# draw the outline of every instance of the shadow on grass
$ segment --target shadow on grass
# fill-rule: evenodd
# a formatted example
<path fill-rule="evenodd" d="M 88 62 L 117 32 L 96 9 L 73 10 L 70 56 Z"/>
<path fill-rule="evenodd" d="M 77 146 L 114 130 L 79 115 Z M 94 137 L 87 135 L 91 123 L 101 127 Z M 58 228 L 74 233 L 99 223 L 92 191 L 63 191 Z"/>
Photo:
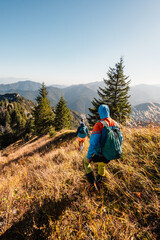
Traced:
<path fill-rule="evenodd" d="M 22 155 L 16 158 L 11 160 L 7 163 L 4 164 L 0 166 L 0 170 L 2 170 L 6 167 L 10 166 L 13 163 L 18 163 L 18 162 L 22 157 L 25 158 L 31 156 L 32 156 L 37 153 L 38 153 L 42 156 L 46 154 L 46 152 L 47 152 L 54 148 L 61 147 L 62 145 L 66 145 L 66 146 L 71 142 L 72 142 L 75 137 L 75 132 L 65 132 L 56 137 L 51 139 L 50 141 L 43 145 L 35 149 L 34 151 L 25 153 Z"/>
<path fill-rule="evenodd" d="M 41 206 L 34 207 L 34 211 L 31 210 L 26 213 L 21 217 L 20 221 L 12 225 L 5 233 L 0 236 L 0 240 L 31 240 L 43 240 L 47 239 L 50 234 L 51 227 L 49 223 L 51 219 L 53 223 L 55 221 L 60 217 L 62 213 L 66 208 L 71 206 L 72 202 L 76 200 L 75 196 L 71 199 L 70 199 L 66 196 L 64 196 L 61 200 L 57 201 L 53 201 L 50 199 L 46 199 L 44 200 L 44 204 Z"/>

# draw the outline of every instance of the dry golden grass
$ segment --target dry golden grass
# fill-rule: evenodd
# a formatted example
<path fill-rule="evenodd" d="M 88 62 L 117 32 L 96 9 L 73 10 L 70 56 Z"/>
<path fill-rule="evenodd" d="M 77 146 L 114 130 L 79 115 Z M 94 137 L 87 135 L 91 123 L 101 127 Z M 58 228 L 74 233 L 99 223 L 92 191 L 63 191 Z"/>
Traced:
<path fill-rule="evenodd" d="M 1 152 L 0 167 L 0 235 L 0 239 L 14 240 L 21 239 L 37 240 L 46 239 L 81 239 L 88 240 L 92 239 L 115 240 L 131 240 L 144 239 L 156 240 L 160 239 L 160 168 L 160 128 L 156 127 L 150 127 L 135 129 L 123 128 L 124 141 L 123 146 L 123 157 L 119 160 L 111 161 L 106 168 L 106 177 L 103 185 L 98 193 L 90 192 L 88 184 L 86 180 L 82 162 L 82 158 L 87 152 L 89 144 L 88 139 L 85 143 L 85 147 L 82 153 L 77 150 L 78 144 L 77 139 L 72 131 L 61 132 L 51 139 L 47 136 L 32 140 L 26 143 L 20 141 L 10 146 Z"/>

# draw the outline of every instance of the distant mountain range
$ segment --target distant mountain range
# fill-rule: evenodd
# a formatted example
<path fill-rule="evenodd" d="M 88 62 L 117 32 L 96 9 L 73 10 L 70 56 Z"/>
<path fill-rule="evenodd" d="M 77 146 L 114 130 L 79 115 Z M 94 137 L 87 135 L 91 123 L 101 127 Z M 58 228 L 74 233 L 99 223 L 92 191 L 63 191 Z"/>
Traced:
<path fill-rule="evenodd" d="M 130 101 L 132 105 L 133 106 L 144 103 L 149 102 L 151 102 L 160 103 L 160 84 L 158 85 L 153 85 L 142 84 L 138 85 L 131 87 L 130 91 L 130 95 L 131 95 Z"/>
<path fill-rule="evenodd" d="M 136 107 L 132 107 L 132 111 L 131 116 L 135 122 L 152 123 L 152 122 L 159 123 L 160 125 L 160 104 L 156 103 L 143 103 L 145 104 L 141 104 L 134 106 Z"/>
<path fill-rule="evenodd" d="M 8 91 L 15 90 L 30 91 L 34 91 L 38 90 L 41 86 L 41 83 L 34 82 L 29 80 L 25 80 L 27 81 L 19 81 L 15 83 L 7 84 L 0 84 L 0 91 L 5 91 L 5 93 Z"/>
<path fill-rule="evenodd" d="M 73 85 L 68 87 L 59 85 L 53 85 L 47 87 L 48 93 L 48 97 L 50 101 L 52 106 L 56 106 L 56 105 L 62 95 L 64 97 L 67 103 L 68 108 L 77 112 L 88 114 L 88 108 L 92 106 L 91 101 L 95 98 L 99 97 L 97 93 L 98 88 L 100 87 L 104 88 L 106 86 L 102 80 L 101 82 L 94 82 L 86 84 Z M 132 107 L 141 104 L 152 102 L 156 103 L 160 103 L 160 85 L 155 85 L 139 84 L 141 85 L 131 86 L 129 94 L 131 95 L 130 100 Z M 18 93 L 27 99 L 35 101 L 35 99 L 38 95 L 38 91 L 41 87 L 41 83 L 34 82 L 27 80 L 25 81 L 20 81 L 15 83 L 9 84 L 0 84 L 0 94 L 13 93 Z"/>

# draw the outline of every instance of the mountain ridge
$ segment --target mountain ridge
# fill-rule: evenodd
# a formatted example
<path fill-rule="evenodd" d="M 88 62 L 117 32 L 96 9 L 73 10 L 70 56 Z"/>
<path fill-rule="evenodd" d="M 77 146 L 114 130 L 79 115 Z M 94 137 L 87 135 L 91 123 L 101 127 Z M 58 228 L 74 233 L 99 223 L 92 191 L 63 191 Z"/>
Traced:
<path fill-rule="evenodd" d="M 59 100 L 61 96 L 65 96 L 64 97 L 67 103 L 68 108 L 77 112 L 82 113 L 88 114 L 89 112 L 88 108 L 92 106 L 91 101 L 95 98 L 99 98 L 97 91 L 100 87 L 106 87 L 103 81 L 99 82 L 93 82 L 85 84 L 78 84 L 69 86 L 62 88 L 55 87 L 51 86 L 47 86 L 48 93 L 48 97 L 51 103 L 51 105 L 55 107 Z M 156 85 L 138 84 L 140 85 L 131 86 L 129 93 L 131 95 L 130 100 L 132 107 L 147 102 L 155 102 L 160 103 L 160 85 Z M 27 80 L 28 81 L 21 81 L 16 83 L 10 84 L 0 84 L 0 94 L 11 93 L 17 92 L 22 96 L 30 100 L 35 101 L 38 94 L 38 90 L 41 88 L 41 84 L 39 83 Z"/>
<path fill-rule="evenodd" d="M 160 124 L 160 105 L 159 103 L 155 103 L 149 102 L 151 103 L 146 103 L 137 105 L 131 108 L 132 111 L 131 114 L 132 119 L 137 122 L 150 123 L 156 123 Z"/>

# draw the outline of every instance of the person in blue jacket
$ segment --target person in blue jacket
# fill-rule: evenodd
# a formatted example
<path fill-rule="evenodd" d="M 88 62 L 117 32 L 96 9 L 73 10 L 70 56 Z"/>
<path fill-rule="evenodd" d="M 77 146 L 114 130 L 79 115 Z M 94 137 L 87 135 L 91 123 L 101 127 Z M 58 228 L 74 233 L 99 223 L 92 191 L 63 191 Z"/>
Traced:
<path fill-rule="evenodd" d="M 77 129 L 76 136 L 78 135 L 78 137 L 79 145 L 78 150 L 81 150 L 82 151 L 84 144 L 84 142 L 86 138 L 89 134 L 88 128 L 87 127 L 84 123 L 84 119 L 82 118 L 80 121 L 80 125 Z"/>
<path fill-rule="evenodd" d="M 83 159 L 83 162 L 87 178 L 89 183 L 94 185 L 97 191 L 97 187 L 96 183 L 100 183 L 102 181 L 105 174 L 105 167 L 106 165 L 109 161 L 102 155 L 101 151 L 102 147 L 101 146 L 102 130 L 104 127 L 104 126 L 101 121 L 104 121 L 106 121 L 108 125 L 110 128 L 115 128 L 113 127 L 118 126 L 117 122 L 113 120 L 110 116 L 110 111 L 108 105 L 103 104 L 99 106 L 98 111 L 101 120 L 99 121 L 94 125 L 90 139 L 90 144 L 88 150 L 87 156 Z M 96 180 L 92 169 L 91 165 L 90 163 L 93 162 L 98 162 L 98 174 Z M 121 138 L 123 142 L 123 138 L 121 134 Z"/>

